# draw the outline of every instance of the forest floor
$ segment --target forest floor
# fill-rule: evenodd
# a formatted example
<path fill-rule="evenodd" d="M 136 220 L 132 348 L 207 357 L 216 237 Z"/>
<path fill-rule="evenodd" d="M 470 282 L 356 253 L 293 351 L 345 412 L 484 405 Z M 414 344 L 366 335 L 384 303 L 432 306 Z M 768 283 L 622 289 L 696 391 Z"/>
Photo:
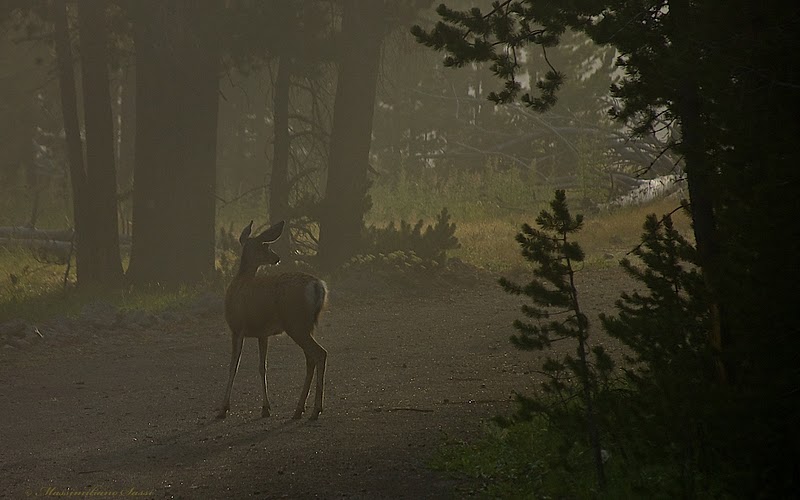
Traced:
<path fill-rule="evenodd" d="M 537 384 L 531 370 L 539 368 L 541 354 L 516 351 L 508 342 L 521 300 L 503 293 L 493 275 L 466 272 L 462 275 L 416 287 L 386 279 L 357 277 L 330 282 L 330 302 L 316 336 L 328 352 L 325 409 L 318 421 L 290 420 L 306 367 L 301 350 L 285 335 L 271 338 L 268 363 L 272 417 L 261 418 L 256 341 L 247 339 L 227 420 L 214 419 L 227 377 L 230 342 L 219 307 L 166 314 L 147 326 L 86 321 L 70 324 L 71 335 L 59 335 L 59 323 L 42 326 L 43 339 L 23 348 L 5 348 L 0 354 L 0 499 L 82 492 L 88 497 L 197 498 L 443 498 L 458 496 L 462 480 L 429 469 L 429 462 L 446 439 L 470 439 L 480 435 L 483 421 L 513 411 L 513 391 L 532 392 Z M 596 313 L 612 310 L 614 299 L 632 284 L 616 265 L 587 268 L 577 278 L 584 310 L 597 326 Z M 593 340 L 618 353 L 612 342 L 597 332 Z"/>

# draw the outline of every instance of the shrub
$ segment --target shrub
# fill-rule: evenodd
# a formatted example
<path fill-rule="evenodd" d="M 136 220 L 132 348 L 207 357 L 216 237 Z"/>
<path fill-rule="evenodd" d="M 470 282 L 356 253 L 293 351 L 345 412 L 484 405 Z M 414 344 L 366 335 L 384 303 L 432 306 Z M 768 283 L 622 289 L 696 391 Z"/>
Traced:
<path fill-rule="evenodd" d="M 444 207 L 437 217 L 433 225 L 428 225 L 423 232 L 424 222 L 421 218 L 414 226 L 402 219 L 398 228 L 392 221 L 388 226 L 381 228 L 370 226 L 365 230 L 365 242 L 364 255 L 387 255 L 398 251 L 415 256 L 425 262 L 432 262 L 441 266 L 446 263 L 447 251 L 460 248 L 460 244 L 455 236 L 456 224 L 450 222 L 450 215 Z"/>
<path fill-rule="evenodd" d="M 517 417 L 527 421 L 535 414 L 545 414 L 556 426 L 563 425 L 567 436 L 574 432 L 587 437 L 597 476 L 598 487 L 602 489 L 606 485 L 595 404 L 598 381 L 606 378 L 614 365 L 600 346 L 590 349 L 588 342 L 588 319 L 581 311 L 575 284 L 575 264 L 584 260 L 584 252 L 576 242 L 570 241 L 570 237 L 583 227 L 583 215 L 572 216 L 568 208 L 564 190 L 557 190 L 550 204 L 551 211 L 542 210 L 536 221 L 538 230 L 525 223 L 516 238 L 524 257 L 535 265 L 531 282 L 522 286 L 501 277 L 500 284 L 509 293 L 529 297 L 532 303 L 523 305 L 521 309 L 527 320 L 516 320 L 513 325 L 519 333 L 511 337 L 512 344 L 519 349 L 540 351 L 549 350 L 554 343 L 571 342 L 577 355 L 547 356 L 540 372 L 547 377 L 542 389 L 551 397 L 547 400 L 517 396 L 521 407 Z M 594 363 L 589 359 L 593 353 Z"/>

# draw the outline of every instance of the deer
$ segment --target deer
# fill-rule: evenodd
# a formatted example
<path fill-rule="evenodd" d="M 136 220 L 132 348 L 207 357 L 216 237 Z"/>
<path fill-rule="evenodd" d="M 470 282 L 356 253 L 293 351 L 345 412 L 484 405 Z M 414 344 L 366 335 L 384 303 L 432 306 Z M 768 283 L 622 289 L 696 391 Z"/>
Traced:
<path fill-rule="evenodd" d="M 327 303 L 328 289 L 324 281 L 312 275 L 300 272 L 290 272 L 273 275 L 256 275 L 261 265 L 277 265 L 281 259 L 270 247 L 282 234 L 286 222 L 280 221 L 256 236 L 250 237 L 253 225 L 253 220 L 244 228 L 239 239 L 241 246 L 241 254 L 238 271 L 226 290 L 225 301 L 225 318 L 231 333 L 231 354 L 228 380 L 223 399 L 217 418 L 224 419 L 230 409 L 230 400 L 233 384 L 238 370 L 244 338 L 257 338 L 259 347 L 259 370 L 263 396 L 262 418 L 270 416 L 266 367 L 268 338 L 284 332 L 303 350 L 306 362 L 306 375 L 297 406 L 292 418 L 299 419 L 303 416 L 313 377 L 316 371 L 316 388 L 314 408 L 310 416 L 310 420 L 316 420 L 322 411 L 327 352 L 313 337 L 320 315 Z"/>

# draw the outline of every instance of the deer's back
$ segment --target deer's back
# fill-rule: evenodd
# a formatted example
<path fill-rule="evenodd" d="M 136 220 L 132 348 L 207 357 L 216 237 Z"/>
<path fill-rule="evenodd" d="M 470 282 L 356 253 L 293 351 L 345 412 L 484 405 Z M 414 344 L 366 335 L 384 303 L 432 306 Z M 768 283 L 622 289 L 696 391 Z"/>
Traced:
<path fill-rule="evenodd" d="M 232 331 L 244 331 L 246 336 L 273 335 L 291 329 L 312 329 L 326 301 L 327 291 L 325 283 L 320 279 L 305 273 L 284 273 L 284 274 L 247 277 L 237 276 L 228 287 L 226 295 L 226 320 Z"/>

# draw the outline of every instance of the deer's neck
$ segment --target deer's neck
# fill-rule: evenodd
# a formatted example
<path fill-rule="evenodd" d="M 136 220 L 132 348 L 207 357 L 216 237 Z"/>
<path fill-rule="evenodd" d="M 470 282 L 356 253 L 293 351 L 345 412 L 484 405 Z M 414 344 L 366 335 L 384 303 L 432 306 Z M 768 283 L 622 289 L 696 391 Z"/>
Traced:
<path fill-rule="evenodd" d="M 257 271 L 260 265 L 249 263 L 246 259 L 242 259 L 240 263 L 239 269 L 237 275 L 238 278 L 242 278 L 246 279 L 255 277 Z"/>

